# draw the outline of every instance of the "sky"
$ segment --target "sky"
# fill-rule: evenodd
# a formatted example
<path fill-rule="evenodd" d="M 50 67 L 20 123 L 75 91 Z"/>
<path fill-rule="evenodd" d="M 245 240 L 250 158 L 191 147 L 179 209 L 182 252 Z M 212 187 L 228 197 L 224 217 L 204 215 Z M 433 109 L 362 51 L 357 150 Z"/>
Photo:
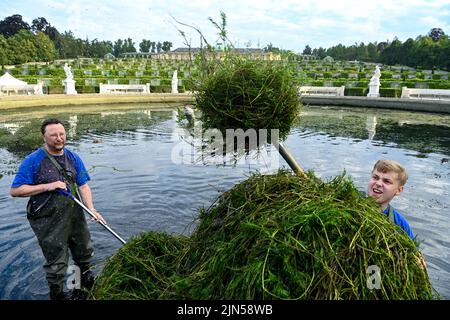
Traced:
<path fill-rule="evenodd" d="M 178 47 L 186 47 L 185 41 L 177 30 L 181 28 L 193 48 L 199 46 L 199 34 L 192 29 L 178 24 L 174 19 L 194 26 L 200 30 L 208 41 L 213 44 L 218 40 L 218 31 L 208 19 L 210 17 L 219 23 L 221 10 L 227 15 L 227 35 L 235 47 L 263 48 L 269 43 L 279 48 L 301 53 L 307 44 L 312 48 L 322 47 L 327 48 L 340 43 L 347 46 L 361 43 L 391 41 L 396 37 L 402 41 L 426 34 L 434 27 L 441 28 L 446 34 L 450 34 L 450 0 L 378 0 L 374 1 L 354 0 L 284 0 L 280 1 L 268 0 L 171 0 L 167 1 L 159 0 L 43 0 L 39 1 L 23 0 L 0 0 L 0 20 L 14 14 L 20 14 L 30 25 L 34 18 L 43 17 L 60 31 L 72 31 L 76 37 L 84 39 L 112 40 L 132 38 L 138 51 L 141 40 L 146 39 L 153 41 L 171 41 L 174 49 Z"/>

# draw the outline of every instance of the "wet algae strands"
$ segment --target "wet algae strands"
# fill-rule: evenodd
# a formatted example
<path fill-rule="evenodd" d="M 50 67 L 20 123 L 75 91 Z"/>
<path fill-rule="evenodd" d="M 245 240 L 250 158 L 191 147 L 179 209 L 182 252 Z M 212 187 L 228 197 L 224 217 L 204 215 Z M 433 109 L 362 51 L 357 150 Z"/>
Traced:
<path fill-rule="evenodd" d="M 362 198 L 350 179 L 343 174 L 325 183 L 309 172 L 306 179 L 285 171 L 273 175 L 254 175 L 221 195 L 209 209 L 200 211 L 199 224 L 195 232 L 189 237 L 177 237 L 152 232 L 139 236 L 119 250 L 108 262 L 96 283 L 92 295 L 95 299 L 431 299 L 435 294 L 427 274 L 418 259 L 417 244 L 381 213 L 371 198 Z M 370 275 L 367 271 L 370 266 L 376 266 L 380 269 L 379 290 L 368 285 Z"/>

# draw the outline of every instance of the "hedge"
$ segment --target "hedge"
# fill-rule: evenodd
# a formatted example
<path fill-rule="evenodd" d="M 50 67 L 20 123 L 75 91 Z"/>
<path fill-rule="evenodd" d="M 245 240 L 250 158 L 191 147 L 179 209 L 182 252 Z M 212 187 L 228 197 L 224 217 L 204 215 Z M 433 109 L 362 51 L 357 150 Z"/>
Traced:
<path fill-rule="evenodd" d="M 47 93 L 50 94 L 63 94 L 64 92 L 64 86 L 52 85 L 47 87 Z"/>
<path fill-rule="evenodd" d="M 93 93 L 99 93 L 99 86 L 76 86 L 75 88 L 78 94 Z"/>
<path fill-rule="evenodd" d="M 345 96 L 366 96 L 368 92 L 368 88 L 357 87 L 347 88 L 346 86 L 344 93 Z"/>
<path fill-rule="evenodd" d="M 400 98 L 402 89 L 398 88 L 380 88 L 379 93 L 380 93 L 380 97 L 385 97 Z"/>

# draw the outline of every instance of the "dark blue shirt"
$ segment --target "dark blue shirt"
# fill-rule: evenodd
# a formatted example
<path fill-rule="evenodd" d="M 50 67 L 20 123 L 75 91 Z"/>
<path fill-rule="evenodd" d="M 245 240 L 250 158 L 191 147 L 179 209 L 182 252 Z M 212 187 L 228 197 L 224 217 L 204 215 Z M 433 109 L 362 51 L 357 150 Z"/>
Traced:
<path fill-rule="evenodd" d="M 33 185 L 44 184 L 59 181 L 65 181 L 65 178 L 47 156 L 44 150 L 40 148 L 26 157 L 22 162 L 16 175 L 11 187 L 16 188 L 25 185 Z M 56 160 L 66 172 L 71 179 L 79 186 L 86 184 L 90 179 L 89 175 L 80 157 L 75 153 L 65 148 L 64 149 L 64 154 L 60 156 L 53 156 Z M 42 193 L 31 197 L 30 202 L 33 210 L 38 207 L 50 197 L 50 192 L 44 192 Z"/>
<path fill-rule="evenodd" d="M 391 207 L 394 215 L 394 220 L 395 224 L 399 226 L 408 234 L 411 239 L 414 239 L 414 236 L 411 228 L 407 220 L 397 211 L 392 207 L 389 204 L 388 206 L 383 212 L 384 214 L 389 215 L 389 210 Z"/>

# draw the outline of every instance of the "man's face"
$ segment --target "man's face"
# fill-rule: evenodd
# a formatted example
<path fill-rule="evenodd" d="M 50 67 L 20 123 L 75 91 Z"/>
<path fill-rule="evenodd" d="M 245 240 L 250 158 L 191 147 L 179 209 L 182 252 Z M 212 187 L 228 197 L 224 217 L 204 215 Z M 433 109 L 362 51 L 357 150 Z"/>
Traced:
<path fill-rule="evenodd" d="M 59 152 L 63 149 L 66 142 L 66 133 L 64 128 L 63 125 L 59 124 L 51 124 L 46 126 L 44 136 L 43 135 L 44 141 L 50 150 L 50 151 Z"/>
<path fill-rule="evenodd" d="M 395 196 L 403 192 L 404 187 L 399 185 L 398 174 L 394 172 L 388 172 L 384 173 L 377 170 L 374 170 L 369 181 L 367 190 L 367 194 L 375 199 L 377 203 L 381 205 L 383 210 Z"/>

